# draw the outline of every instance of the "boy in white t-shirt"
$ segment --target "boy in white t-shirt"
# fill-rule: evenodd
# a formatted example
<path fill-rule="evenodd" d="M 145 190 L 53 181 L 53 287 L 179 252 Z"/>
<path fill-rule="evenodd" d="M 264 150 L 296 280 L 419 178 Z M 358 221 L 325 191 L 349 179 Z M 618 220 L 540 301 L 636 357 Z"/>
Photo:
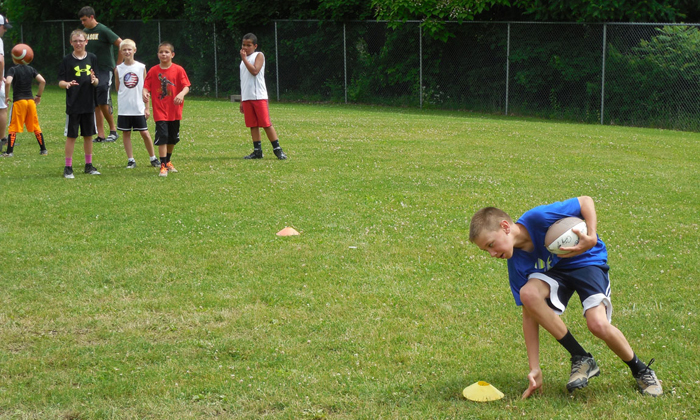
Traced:
<path fill-rule="evenodd" d="M 265 60 L 263 53 L 257 51 L 257 37 L 251 33 L 247 33 L 243 38 L 240 52 L 241 60 L 240 68 L 241 90 L 241 97 L 240 112 L 244 114 L 245 124 L 250 129 L 254 147 L 254 151 L 244 159 L 263 159 L 261 144 L 260 126 L 263 128 L 273 148 L 273 152 L 280 161 L 288 158 L 280 146 L 276 131 L 270 121 L 268 105 L 268 96 L 264 78 Z"/>
<path fill-rule="evenodd" d="M 146 120 L 149 116 L 149 109 L 143 99 L 143 90 L 146 73 L 145 65 L 134 60 L 134 55 L 137 50 L 134 40 L 126 39 L 120 43 L 120 52 L 123 58 L 123 62 L 115 68 L 115 78 L 118 95 L 118 110 L 117 129 L 123 132 L 123 140 L 124 148 L 128 158 L 127 169 L 135 168 L 136 164 L 133 154 L 131 140 L 131 131 L 138 131 L 141 135 L 150 158 L 151 166 L 160 168 L 160 163 L 154 152 L 153 142 L 148 131 Z"/>

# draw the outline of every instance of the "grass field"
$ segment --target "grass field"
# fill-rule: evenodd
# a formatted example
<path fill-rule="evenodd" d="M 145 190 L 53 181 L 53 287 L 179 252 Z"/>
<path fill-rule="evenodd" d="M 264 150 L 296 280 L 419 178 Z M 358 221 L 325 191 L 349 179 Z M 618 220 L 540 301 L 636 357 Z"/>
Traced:
<path fill-rule="evenodd" d="M 122 144 L 95 144 L 94 161 L 102 176 L 83 175 L 80 141 L 75 151 L 75 180 L 62 179 L 64 106 L 63 92 L 49 88 L 38 108 L 50 155 L 41 157 L 32 134 L 21 134 L 13 158 L 0 159 L 0 194 L 4 219 L 0 225 L 0 418 L 7 419 L 449 419 L 569 418 L 580 419 L 692 419 L 700 417 L 699 228 L 700 134 L 498 117 L 465 113 L 335 105 L 273 104 L 270 112 L 289 160 L 277 161 L 265 141 L 263 161 L 242 160 L 252 147 L 236 103 L 187 99 L 181 137 L 172 160 L 180 172 L 159 179 L 139 139 L 133 143 L 138 167 L 128 171 Z M 598 360 L 603 374 L 571 396 L 564 390 L 570 366 L 564 350 L 543 331 L 541 348 L 545 385 L 542 395 L 521 402 L 528 368 L 518 309 L 513 303 L 504 262 L 493 260 L 467 241 L 468 217 L 487 204 L 502 207 L 516 217 L 532 206 L 586 194 L 596 199 L 600 234 L 610 251 L 614 320 L 643 360 L 651 359 L 667 394 L 657 400 L 639 395 L 628 368 L 587 331 L 576 298 L 563 316 L 573 333 Z M 507 396 L 493 403 L 473 403 L 460 396 L 463 388 L 479 380 L 491 382 Z M 287 225 L 300 230 L 301 236 L 282 238 L 274 234 Z"/>

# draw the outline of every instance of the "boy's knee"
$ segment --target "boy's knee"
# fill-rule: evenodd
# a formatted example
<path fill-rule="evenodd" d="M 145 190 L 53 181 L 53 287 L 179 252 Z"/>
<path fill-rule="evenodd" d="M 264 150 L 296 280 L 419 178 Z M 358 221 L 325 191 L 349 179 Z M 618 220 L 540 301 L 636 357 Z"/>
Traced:
<path fill-rule="evenodd" d="M 521 288 L 520 293 L 520 299 L 523 305 L 526 307 L 532 306 L 540 302 L 544 301 L 544 298 L 541 294 L 537 287 L 531 284 L 527 284 Z"/>
<path fill-rule="evenodd" d="M 587 317 L 587 326 L 590 332 L 597 337 L 601 338 L 606 337 L 610 329 L 611 325 L 605 317 Z"/>

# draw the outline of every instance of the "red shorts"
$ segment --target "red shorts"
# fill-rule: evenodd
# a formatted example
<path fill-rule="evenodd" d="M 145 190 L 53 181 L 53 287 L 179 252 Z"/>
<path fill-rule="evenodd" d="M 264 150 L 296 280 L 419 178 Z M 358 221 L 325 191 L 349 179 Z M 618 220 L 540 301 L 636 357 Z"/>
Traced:
<path fill-rule="evenodd" d="M 268 100 L 250 100 L 241 102 L 245 120 L 246 127 L 252 128 L 255 127 L 261 127 L 265 128 L 271 126 L 268 105 Z"/>

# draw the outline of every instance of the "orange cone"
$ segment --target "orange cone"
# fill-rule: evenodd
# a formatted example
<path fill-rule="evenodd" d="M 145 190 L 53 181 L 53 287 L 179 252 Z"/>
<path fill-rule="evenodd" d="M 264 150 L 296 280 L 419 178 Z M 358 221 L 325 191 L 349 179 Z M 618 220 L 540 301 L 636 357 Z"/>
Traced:
<path fill-rule="evenodd" d="M 293 228 L 291 227 L 285 227 L 285 228 L 279 231 L 276 235 L 279 236 L 290 236 L 299 235 L 299 232 Z"/>

